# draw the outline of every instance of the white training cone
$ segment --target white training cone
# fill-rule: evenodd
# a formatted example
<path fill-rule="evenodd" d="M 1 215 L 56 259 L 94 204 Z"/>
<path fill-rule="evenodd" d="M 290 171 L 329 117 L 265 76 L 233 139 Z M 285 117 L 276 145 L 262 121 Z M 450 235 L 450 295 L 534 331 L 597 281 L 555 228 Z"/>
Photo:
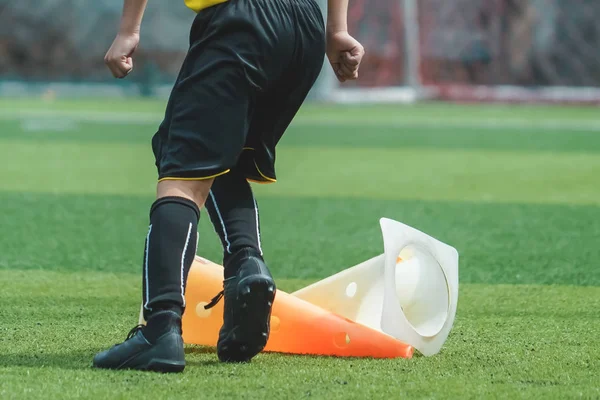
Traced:
<path fill-rule="evenodd" d="M 373 258 L 293 293 L 293 295 L 359 323 L 381 331 L 412 346 L 427 357 L 438 353 L 446 340 L 454 322 L 458 298 L 458 254 L 456 249 L 404 224 L 383 217 L 380 221 L 384 243 L 384 254 Z"/>
<path fill-rule="evenodd" d="M 382 332 L 381 322 L 383 307 L 382 308 L 384 285 L 384 255 L 382 254 L 353 267 L 345 270 L 297 291 L 291 294 L 329 311 Z"/>

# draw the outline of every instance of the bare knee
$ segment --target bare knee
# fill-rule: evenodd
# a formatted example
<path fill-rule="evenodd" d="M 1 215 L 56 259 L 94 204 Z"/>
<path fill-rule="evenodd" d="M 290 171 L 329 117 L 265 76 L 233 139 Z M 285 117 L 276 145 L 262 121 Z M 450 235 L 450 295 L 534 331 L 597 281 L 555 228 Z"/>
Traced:
<path fill-rule="evenodd" d="M 157 198 L 160 198 L 174 196 L 186 198 L 195 202 L 199 209 L 203 207 L 211 188 L 214 179 L 208 179 L 206 180 L 168 180 L 160 181 L 157 186 Z"/>

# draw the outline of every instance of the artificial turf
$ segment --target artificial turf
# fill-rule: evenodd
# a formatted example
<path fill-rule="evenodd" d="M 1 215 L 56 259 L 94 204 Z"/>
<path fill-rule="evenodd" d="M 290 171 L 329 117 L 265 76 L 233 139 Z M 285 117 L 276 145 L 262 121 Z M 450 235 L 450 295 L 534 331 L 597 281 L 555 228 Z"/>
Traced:
<path fill-rule="evenodd" d="M 1 101 L 0 126 L 0 362 L 0 398 L 233 398 L 599 398 L 600 365 L 600 271 L 598 245 L 600 237 L 600 120 L 595 109 L 577 108 L 425 105 L 360 107 L 305 106 L 278 149 L 278 183 L 255 187 L 261 210 L 263 248 L 280 288 L 291 291 L 378 254 L 383 250 L 377 219 L 385 216 L 408 224 L 456 247 L 460 254 L 460 293 L 456 323 L 440 355 L 392 360 L 349 359 L 263 354 L 247 365 L 219 365 L 212 349 L 188 346 L 186 372 L 173 376 L 132 372 L 95 371 L 89 367 L 94 353 L 123 339 L 136 322 L 140 298 L 142 249 L 156 177 L 149 141 L 162 114 L 162 101 L 132 100 L 127 103 L 99 101 Z M 205 214 L 201 220 L 199 254 L 219 262 L 221 248 Z"/>

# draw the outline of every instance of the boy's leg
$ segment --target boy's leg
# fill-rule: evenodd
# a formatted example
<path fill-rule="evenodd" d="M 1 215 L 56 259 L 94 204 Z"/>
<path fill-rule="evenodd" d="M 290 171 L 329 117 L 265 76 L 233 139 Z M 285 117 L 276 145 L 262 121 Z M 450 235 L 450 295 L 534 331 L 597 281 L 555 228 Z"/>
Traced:
<path fill-rule="evenodd" d="M 185 288 L 187 280 L 187 276 L 197 250 L 198 236 L 197 228 L 200 217 L 200 210 L 207 198 L 213 179 L 193 181 L 168 180 L 157 183 L 157 199 L 150 208 L 150 223 L 145 245 L 143 265 L 143 297 L 144 317 L 147 321 L 154 313 L 160 310 L 172 310 L 181 317 L 185 308 Z"/>
<path fill-rule="evenodd" d="M 230 173 L 216 178 L 206 203 L 206 208 L 216 231 L 222 241 L 224 252 L 223 262 L 224 266 L 224 320 L 217 345 L 217 353 L 220 361 L 237 362 L 248 361 L 261 351 L 266 344 L 270 331 L 270 315 L 276 289 L 275 283 L 264 261 L 260 239 L 260 227 L 258 207 L 250 186 L 245 177 L 238 169 L 233 169 Z M 209 307 L 216 304 L 220 297 L 220 293 Z"/>
<path fill-rule="evenodd" d="M 144 316 L 147 321 L 146 326 L 133 328 L 126 341 L 106 351 L 99 353 L 94 359 L 94 366 L 101 368 L 120 369 L 126 368 L 167 372 L 179 372 L 185 368 L 185 357 L 183 346 L 181 320 L 185 307 L 185 291 L 188 272 L 196 253 L 197 237 L 197 228 L 201 208 L 209 192 L 212 179 L 200 181 L 182 181 L 176 180 L 159 182 L 157 189 L 157 199 L 153 204 L 150 211 L 150 222 L 145 244 L 143 264 L 143 298 Z"/>
<path fill-rule="evenodd" d="M 221 238 L 224 249 L 225 282 L 223 292 L 225 296 L 224 323 L 221 329 L 217 349 L 221 361 L 248 361 L 264 348 L 270 333 L 270 315 L 276 289 L 274 282 L 262 257 L 258 208 L 246 179 L 267 183 L 275 182 L 275 147 L 300 107 L 315 81 L 322 66 L 325 52 L 324 29 L 321 12 L 313 0 L 282 4 L 258 0 L 238 3 L 237 7 L 243 8 L 250 4 L 248 15 L 262 9 L 261 17 L 273 21 L 280 21 L 280 11 L 295 20 L 293 24 L 280 28 L 277 22 L 272 25 L 281 30 L 279 46 L 286 42 L 285 51 L 294 50 L 289 56 L 291 61 L 290 66 L 279 74 L 269 74 L 273 81 L 269 87 L 257 94 L 245 147 L 234 169 L 229 174 L 217 177 L 207 200 L 206 206 L 216 231 Z M 264 62 L 263 67 L 273 69 L 287 58 L 284 51 L 276 63 Z M 293 43 L 286 40 L 285 30 L 291 28 L 295 31 Z M 218 301 L 218 295 L 211 305 Z M 244 296 L 250 296 L 247 302 Z"/>
<path fill-rule="evenodd" d="M 239 169 L 234 169 L 229 173 L 215 179 L 205 205 L 214 228 L 220 239 L 223 246 L 223 255 L 224 275 L 225 279 L 236 275 L 239 265 L 231 261 L 236 259 L 235 255 L 243 251 L 262 257 L 263 253 L 260 235 L 260 221 L 258 205 L 249 183 Z"/>

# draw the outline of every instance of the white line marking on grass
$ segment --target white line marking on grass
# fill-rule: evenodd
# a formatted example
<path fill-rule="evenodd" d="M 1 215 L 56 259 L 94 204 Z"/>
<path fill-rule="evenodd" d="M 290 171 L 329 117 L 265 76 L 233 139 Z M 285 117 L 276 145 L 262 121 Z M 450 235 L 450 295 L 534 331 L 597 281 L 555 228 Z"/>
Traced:
<path fill-rule="evenodd" d="M 48 119 L 53 120 L 59 119 L 80 122 L 93 122 L 111 124 L 130 124 L 135 125 L 160 123 L 163 117 L 159 113 L 141 112 L 108 112 L 86 111 L 58 110 L 4 110 L 0 111 L 0 120 Z"/>
<path fill-rule="evenodd" d="M 78 122 L 71 119 L 47 119 L 31 118 L 21 119 L 21 130 L 28 132 L 46 132 L 51 131 L 58 132 L 73 131 L 79 127 Z"/>
<path fill-rule="evenodd" d="M 322 116 L 307 116 L 299 115 L 292 124 L 296 126 L 316 125 L 327 126 L 382 127 L 400 128 L 443 129 L 466 129 L 489 130 L 521 129 L 547 131 L 554 131 L 558 130 L 571 131 L 600 132 L 600 120 L 539 119 L 513 118 L 484 118 L 479 117 L 469 118 L 446 118 L 432 117 L 424 118 L 398 117 L 375 119 L 366 119 L 358 117 Z M 65 123 L 84 122 L 108 124 L 141 125 L 157 125 L 162 121 L 163 113 L 140 112 L 115 112 L 93 111 L 57 110 L 37 110 L 9 109 L 0 111 L 0 120 L 54 120 L 61 119 Z"/>
<path fill-rule="evenodd" d="M 440 118 L 403 118 L 401 117 L 389 119 L 384 118 L 380 120 L 364 120 L 354 119 L 343 120 L 338 117 L 334 118 L 320 117 L 298 117 L 294 124 L 302 125 L 317 124 L 324 126 L 361 126 L 402 128 L 451 129 L 470 129 L 493 130 L 518 129 L 539 130 L 555 130 L 562 130 L 600 132 L 600 120 L 578 121 L 572 121 L 565 119 L 536 120 L 512 118 L 511 119 L 499 118 L 478 119 L 474 118 L 463 119 L 455 118 L 450 118 L 446 119 Z"/>

